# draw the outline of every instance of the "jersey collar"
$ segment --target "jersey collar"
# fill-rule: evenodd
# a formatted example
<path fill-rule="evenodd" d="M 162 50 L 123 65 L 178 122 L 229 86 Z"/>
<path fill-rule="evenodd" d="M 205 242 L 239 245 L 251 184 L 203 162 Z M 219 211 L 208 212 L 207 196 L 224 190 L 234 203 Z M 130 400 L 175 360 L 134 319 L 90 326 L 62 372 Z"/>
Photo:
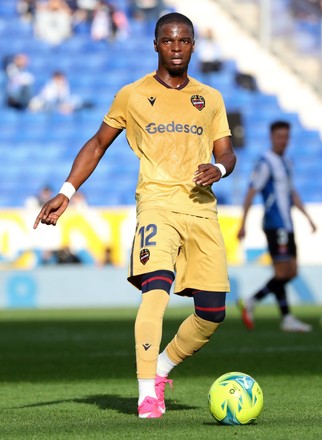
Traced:
<path fill-rule="evenodd" d="M 187 86 L 190 80 L 188 76 L 185 81 L 180 86 L 180 87 L 175 88 L 171 87 L 167 84 L 160 78 L 155 74 L 154 77 L 160 84 L 167 88 L 175 90 L 180 90 Z"/>

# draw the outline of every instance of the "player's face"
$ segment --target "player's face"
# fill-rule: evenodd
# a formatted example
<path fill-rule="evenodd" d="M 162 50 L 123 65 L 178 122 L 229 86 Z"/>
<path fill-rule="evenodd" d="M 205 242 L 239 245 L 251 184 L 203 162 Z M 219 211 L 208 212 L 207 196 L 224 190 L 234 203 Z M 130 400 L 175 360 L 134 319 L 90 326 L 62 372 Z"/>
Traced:
<path fill-rule="evenodd" d="M 188 25 L 180 23 L 171 23 L 162 26 L 159 31 L 158 38 L 154 42 L 154 47 L 159 56 L 159 69 L 164 70 L 174 76 L 179 76 L 187 71 L 191 56 L 194 49 L 194 41 L 191 28 Z"/>
<path fill-rule="evenodd" d="M 281 128 L 274 130 L 271 135 L 271 137 L 273 149 L 277 154 L 282 155 L 287 147 L 289 140 L 289 129 L 285 128 Z"/>

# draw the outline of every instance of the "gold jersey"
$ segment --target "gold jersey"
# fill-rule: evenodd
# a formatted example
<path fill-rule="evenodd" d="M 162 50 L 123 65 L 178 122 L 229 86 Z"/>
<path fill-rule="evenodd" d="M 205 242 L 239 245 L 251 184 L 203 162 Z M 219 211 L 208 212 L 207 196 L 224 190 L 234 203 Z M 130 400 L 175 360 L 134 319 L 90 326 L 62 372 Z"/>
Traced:
<path fill-rule="evenodd" d="M 194 174 L 199 164 L 208 163 L 212 161 L 213 141 L 231 135 L 227 120 L 226 110 L 220 92 L 192 78 L 182 89 L 171 89 L 157 79 L 154 72 L 132 83 L 122 88 L 117 94 L 108 113 L 104 118 L 104 122 L 114 128 L 125 129 L 128 142 L 140 161 L 140 169 L 136 194 L 137 212 L 155 208 L 212 218 L 216 217 L 216 199 L 210 187 L 202 187 L 193 182 Z"/>

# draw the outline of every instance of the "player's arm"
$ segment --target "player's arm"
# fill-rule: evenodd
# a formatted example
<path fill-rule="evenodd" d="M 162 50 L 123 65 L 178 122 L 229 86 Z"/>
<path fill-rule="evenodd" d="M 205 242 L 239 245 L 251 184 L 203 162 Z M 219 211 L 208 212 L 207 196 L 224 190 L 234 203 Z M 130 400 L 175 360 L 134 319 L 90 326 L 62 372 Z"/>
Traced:
<path fill-rule="evenodd" d="M 237 238 L 241 240 L 242 239 L 244 238 L 246 233 L 245 228 L 246 221 L 249 210 L 252 204 L 254 198 L 257 192 L 257 191 L 254 187 L 250 187 L 247 192 L 243 203 L 243 211 L 240 228 L 237 234 Z"/>
<path fill-rule="evenodd" d="M 315 224 L 311 218 L 308 212 L 307 212 L 297 191 L 293 189 L 292 194 L 292 201 L 294 206 L 296 207 L 305 215 L 309 222 L 311 226 L 312 230 L 312 232 L 315 232 L 316 230 L 317 229 Z"/>
<path fill-rule="evenodd" d="M 213 144 L 213 153 L 215 160 L 215 165 L 210 163 L 206 164 L 200 164 L 197 169 L 195 173 L 195 177 L 193 180 L 199 185 L 206 186 L 211 185 L 215 182 L 219 181 L 223 177 L 225 177 L 231 174 L 235 166 L 236 162 L 236 157 L 232 145 L 230 136 L 226 136 L 217 140 Z"/>
<path fill-rule="evenodd" d="M 66 180 L 70 184 L 77 190 L 88 178 L 93 172 L 106 151 L 107 149 L 121 132 L 122 130 L 114 128 L 103 122 L 95 135 L 85 143 L 77 155 L 74 161 L 70 172 Z M 59 218 L 67 208 L 70 199 L 65 195 L 60 193 L 50 200 L 43 206 L 34 223 L 34 228 L 35 230 L 40 222 L 49 225 L 56 225 Z"/>

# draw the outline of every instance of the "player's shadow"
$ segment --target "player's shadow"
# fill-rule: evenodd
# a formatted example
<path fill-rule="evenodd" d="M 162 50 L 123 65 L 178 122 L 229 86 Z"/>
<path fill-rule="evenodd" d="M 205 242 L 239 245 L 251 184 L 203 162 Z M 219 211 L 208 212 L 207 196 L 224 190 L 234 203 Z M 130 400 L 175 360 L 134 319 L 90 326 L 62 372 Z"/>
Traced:
<path fill-rule="evenodd" d="M 189 195 L 189 198 L 195 203 L 203 204 L 208 203 L 213 201 L 213 196 L 205 192 L 204 191 L 201 195 L 200 193 L 200 189 L 196 186 L 192 188 Z"/>
<path fill-rule="evenodd" d="M 222 424 L 214 420 L 211 422 L 202 422 L 203 426 L 216 426 L 216 430 L 217 428 L 228 429 L 232 429 L 238 427 L 242 427 L 243 429 L 247 429 L 250 427 L 255 426 L 259 423 L 255 422 L 249 424 L 239 425 L 228 425 Z"/>
<path fill-rule="evenodd" d="M 127 414 L 136 414 L 137 410 L 137 398 L 133 397 L 124 397 L 119 395 L 103 394 L 97 394 L 99 395 L 87 396 L 81 398 L 67 399 L 48 401 L 41 402 L 23 405 L 14 408 L 17 409 L 42 407 L 44 406 L 57 405 L 65 403 L 73 403 L 88 404 L 97 406 L 100 410 L 114 410 L 120 413 Z M 185 405 L 169 400 L 167 403 L 167 410 L 173 411 L 182 410 L 192 410 L 197 408 L 190 405 Z"/>

